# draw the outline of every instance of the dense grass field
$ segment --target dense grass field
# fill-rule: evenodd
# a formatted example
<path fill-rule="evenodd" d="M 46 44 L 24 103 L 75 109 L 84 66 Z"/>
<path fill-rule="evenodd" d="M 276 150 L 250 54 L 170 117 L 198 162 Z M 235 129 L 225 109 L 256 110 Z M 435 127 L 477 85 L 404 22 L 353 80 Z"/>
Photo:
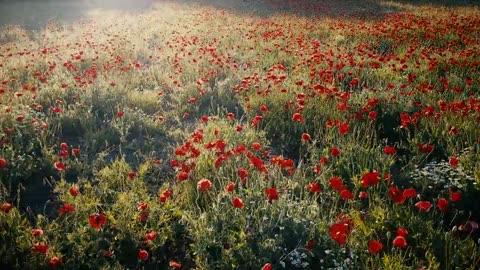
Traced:
<path fill-rule="evenodd" d="M 469 1 L 392 1 L 360 0 L 340 1 L 274 0 L 240 1 L 186 0 L 182 1 L 156 1 L 146 8 L 97 9 L 86 12 L 73 21 L 52 21 L 34 28 L 3 24 L 0 29 L 0 269 L 340 269 L 480 269 L 480 9 Z"/>

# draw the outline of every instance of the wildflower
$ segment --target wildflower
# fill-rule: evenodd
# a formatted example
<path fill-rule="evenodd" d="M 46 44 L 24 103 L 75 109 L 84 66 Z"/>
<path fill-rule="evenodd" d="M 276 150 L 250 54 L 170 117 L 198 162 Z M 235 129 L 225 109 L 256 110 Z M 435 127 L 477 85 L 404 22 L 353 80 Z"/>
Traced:
<path fill-rule="evenodd" d="M 431 207 L 431 203 L 427 201 L 420 201 L 415 204 L 415 207 L 421 211 L 428 211 Z"/>
<path fill-rule="evenodd" d="M 44 233 L 45 232 L 41 229 L 32 229 L 32 232 L 31 233 L 33 237 L 42 236 Z"/>
<path fill-rule="evenodd" d="M 370 240 L 368 244 L 368 249 L 370 253 L 375 254 L 381 251 L 383 247 L 383 244 L 380 242 L 376 240 Z"/>
<path fill-rule="evenodd" d="M 346 189 L 345 184 L 344 186 L 342 179 L 340 177 L 336 177 L 335 175 L 335 177 L 331 177 L 329 180 L 330 187 L 338 192 L 341 192 L 342 190 Z"/>
<path fill-rule="evenodd" d="M 272 269 L 272 265 L 270 263 L 266 263 L 262 268 L 261 270 L 271 270 Z"/>
<path fill-rule="evenodd" d="M 147 233 L 145 237 L 147 239 L 145 240 L 152 241 L 158 236 L 158 233 L 154 231 Z"/>
<path fill-rule="evenodd" d="M 380 178 L 377 171 L 372 171 L 374 172 L 369 172 L 364 174 L 362 177 L 361 184 L 364 188 L 372 186 L 376 184 L 377 184 L 380 179 Z"/>
<path fill-rule="evenodd" d="M 48 252 L 49 247 L 43 242 L 39 243 L 35 243 L 32 248 L 32 251 L 36 253 L 38 253 L 47 254 Z"/>
<path fill-rule="evenodd" d="M 173 260 L 172 259 L 169 263 L 169 266 L 172 268 L 181 269 L 182 265 L 182 264 L 177 262 Z"/>
<path fill-rule="evenodd" d="M 180 171 L 177 175 L 177 180 L 179 181 L 183 181 L 187 179 L 189 175 L 188 173 L 184 171 Z"/>
<path fill-rule="evenodd" d="M 408 188 L 403 191 L 403 196 L 406 198 L 415 198 L 417 195 L 416 190 L 413 188 Z"/>
<path fill-rule="evenodd" d="M 0 169 L 6 168 L 8 165 L 7 161 L 5 160 L 7 159 L 1 158 L 0 159 Z"/>
<path fill-rule="evenodd" d="M 348 122 L 344 122 L 340 124 L 339 125 L 338 129 L 340 134 L 344 135 L 349 133 L 349 126 Z"/>
<path fill-rule="evenodd" d="M 368 197 L 368 193 L 364 191 L 361 191 L 359 194 L 359 198 L 363 199 L 367 199 Z"/>
<path fill-rule="evenodd" d="M 318 183 L 316 182 L 314 182 L 310 184 L 308 188 L 310 192 L 314 193 L 318 193 L 321 192 L 321 189 Z"/>
<path fill-rule="evenodd" d="M 6 213 L 9 213 L 12 208 L 13 208 L 12 204 L 8 203 L 3 203 L 1 206 L 2 211 Z"/>
<path fill-rule="evenodd" d="M 74 206 L 71 205 L 67 203 L 65 203 L 60 209 L 60 214 L 66 214 L 74 211 Z"/>
<path fill-rule="evenodd" d="M 455 191 L 457 192 L 450 192 L 450 199 L 452 202 L 456 202 L 461 201 L 461 192 Z"/>
<path fill-rule="evenodd" d="M 49 262 L 49 266 L 52 268 L 55 268 L 61 265 L 62 265 L 62 258 L 60 257 L 55 256 L 51 258 Z"/>
<path fill-rule="evenodd" d="M 330 152 L 330 155 L 334 157 L 338 156 L 340 155 L 340 151 L 337 147 L 333 147 Z"/>
<path fill-rule="evenodd" d="M 94 228 L 97 229 L 101 228 L 102 226 L 106 224 L 107 218 L 104 214 L 101 214 L 98 213 L 90 215 L 89 220 L 90 225 Z"/>
<path fill-rule="evenodd" d="M 79 191 L 77 187 L 73 186 L 71 188 L 70 186 L 69 192 L 71 196 L 77 196 L 79 193 Z"/>
<path fill-rule="evenodd" d="M 138 253 L 138 257 L 139 259 L 144 261 L 148 259 L 149 255 L 149 254 L 146 250 L 140 249 Z"/>
<path fill-rule="evenodd" d="M 407 242 L 405 238 L 402 236 L 397 236 L 393 241 L 393 243 L 394 247 L 398 247 L 403 248 L 407 246 Z"/>
<path fill-rule="evenodd" d="M 440 198 L 437 202 L 437 206 L 441 212 L 445 212 L 448 211 L 448 207 L 449 208 L 447 200 L 444 198 Z"/>
<path fill-rule="evenodd" d="M 406 198 L 404 196 L 401 190 L 398 188 L 394 186 L 390 186 L 389 188 L 389 192 L 388 193 L 390 198 L 397 204 L 402 204 L 404 203 Z"/>
<path fill-rule="evenodd" d="M 384 153 L 388 155 L 393 155 L 397 152 L 396 151 L 395 147 L 390 146 L 386 146 L 384 149 Z"/>
<path fill-rule="evenodd" d="M 304 120 L 303 116 L 299 113 L 295 113 L 292 117 L 292 119 L 294 122 L 298 122 L 303 123 L 304 121 Z"/>
<path fill-rule="evenodd" d="M 230 181 L 227 185 L 226 191 L 229 192 L 233 192 L 233 191 L 235 187 L 235 183 L 231 182 Z"/>
<path fill-rule="evenodd" d="M 278 192 L 276 188 L 274 187 L 270 188 L 266 188 L 265 190 L 265 193 L 267 196 L 270 203 L 274 200 L 278 200 L 279 198 Z"/>
<path fill-rule="evenodd" d="M 61 161 L 58 161 L 54 163 L 54 165 L 55 169 L 56 169 L 61 172 L 61 171 L 65 171 L 66 167 L 65 166 Z"/>
<path fill-rule="evenodd" d="M 207 179 L 200 179 L 202 180 L 198 181 L 197 186 L 198 190 L 202 192 L 206 191 L 210 189 L 212 185 L 211 181 L 210 181 Z"/>
<path fill-rule="evenodd" d="M 244 207 L 244 203 L 240 198 L 236 197 L 234 197 L 232 201 L 234 207 L 236 208 L 240 208 L 240 209 Z"/>
<path fill-rule="evenodd" d="M 165 189 L 159 197 L 159 200 L 164 203 L 172 196 L 173 192 L 171 190 L 167 189 L 166 190 Z"/>
<path fill-rule="evenodd" d="M 449 164 L 453 167 L 457 167 L 459 162 L 458 158 L 456 157 L 451 157 L 449 161 Z"/>
<path fill-rule="evenodd" d="M 396 231 L 397 236 L 401 236 L 406 237 L 408 234 L 408 230 L 404 228 L 398 228 Z"/>
<path fill-rule="evenodd" d="M 349 200 L 354 198 L 353 193 L 347 189 L 345 189 L 341 191 L 340 196 L 345 200 Z"/>

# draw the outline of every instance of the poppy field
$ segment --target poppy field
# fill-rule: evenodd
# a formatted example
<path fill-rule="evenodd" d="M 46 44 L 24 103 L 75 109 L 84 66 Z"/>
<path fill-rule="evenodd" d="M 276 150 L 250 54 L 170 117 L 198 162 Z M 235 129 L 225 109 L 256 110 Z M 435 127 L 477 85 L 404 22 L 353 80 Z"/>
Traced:
<path fill-rule="evenodd" d="M 474 5 L 442 1 L 295 1 L 261 0 L 253 1 L 157 0 L 148 8 L 134 11 L 96 12 L 68 24 L 52 21 L 35 30 L 12 25 L 0 25 L 0 269 L 457 269 L 480 269 L 480 9 Z"/>

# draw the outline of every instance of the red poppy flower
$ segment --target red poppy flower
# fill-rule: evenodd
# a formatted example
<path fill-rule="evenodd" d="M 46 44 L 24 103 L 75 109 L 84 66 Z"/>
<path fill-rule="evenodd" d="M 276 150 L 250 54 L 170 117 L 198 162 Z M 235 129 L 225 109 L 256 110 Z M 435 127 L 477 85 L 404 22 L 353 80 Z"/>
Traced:
<path fill-rule="evenodd" d="M 9 213 L 12 208 L 13 208 L 12 204 L 8 203 L 3 203 L 1 207 L 2 211 L 6 213 Z"/>
<path fill-rule="evenodd" d="M 349 133 L 349 124 L 348 122 L 344 122 L 340 124 L 339 123 L 338 129 L 340 134 L 344 135 Z"/>
<path fill-rule="evenodd" d="M 128 178 L 131 180 L 135 179 L 136 175 L 136 173 L 132 171 L 133 172 L 129 172 L 128 174 Z"/>
<path fill-rule="evenodd" d="M 103 252 L 103 256 L 106 257 L 110 257 L 113 253 L 113 251 L 111 250 L 107 250 Z"/>
<path fill-rule="evenodd" d="M 227 185 L 226 191 L 229 192 L 233 192 L 233 191 L 235 188 L 235 183 L 231 182 L 230 181 Z"/>
<path fill-rule="evenodd" d="M 396 153 L 396 151 L 395 147 L 390 146 L 386 146 L 384 149 L 384 153 L 388 155 L 392 155 Z"/>
<path fill-rule="evenodd" d="M 378 112 L 376 111 L 370 111 L 368 114 L 368 118 L 372 120 L 375 120 L 378 116 Z"/>
<path fill-rule="evenodd" d="M 269 203 L 270 202 L 272 202 L 274 200 L 278 200 L 279 198 L 278 192 L 276 188 L 274 187 L 270 188 L 266 188 L 265 191 L 266 196 L 267 195 Z"/>
<path fill-rule="evenodd" d="M 331 177 L 329 180 L 330 187 L 338 192 L 340 192 L 345 189 L 346 189 L 345 185 L 343 183 L 342 179 L 339 177 L 333 176 L 335 177 Z"/>
<path fill-rule="evenodd" d="M 169 262 L 169 267 L 179 269 L 181 269 L 182 265 L 182 264 L 172 260 Z"/>
<path fill-rule="evenodd" d="M 54 163 L 54 167 L 59 171 L 65 171 L 65 169 L 66 169 L 64 164 L 60 161 L 58 161 Z"/>
<path fill-rule="evenodd" d="M 253 142 L 251 148 L 252 146 L 252 149 L 256 150 L 260 150 L 262 149 L 262 145 L 261 144 L 257 142 Z"/>
<path fill-rule="evenodd" d="M 330 152 L 330 155 L 334 157 L 339 156 L 340 154 L 340 152 L 338 148 L 337 147 L 333 147 Z"/>
<path fill-rule="evenodd" d="M 303 123 L 304 121 L 304 120 L 303 116 L 299 113 L 295 113 L 292 117 L 292 119 L 294 122 L 298 122 Z"/>
<path fill-rule="evenodd" d="M 124 116 L 124 112 L 123 111 L 119 111 L 118 113 L 117 111 L 116 117 L 118 118 L 122 118 Z"/>
<path fill-rule="evenodd" d="M 140 249 L 138 253 L 138 258 L 141 260 L 146 261 L 148 259 L 149 255 L 149 254 L 146 250 Z"/>
<path fill-rule="evenodd" d="M 396 231 L 396 235 L 399 236 L 401 236 L 406 237 L 408 234 L 408 230 L 404 228 L 398 228 Z"/>
<path fill-rule="evenodd" d="M 310 192 L 314 193 L 318 193 L 321 192 L 321 189 L 318 183 L 316 182 L 314 182 L 310 184 L 308 188 Z"/>
<path fill-rule="evenodd" d="M 417 195 L 416 190 L 413 188 L 408 188 L 403 191 L 403 196 L 406 198 L 415 198 Z"/>
<path fill-rule="evenodd" d="M 62 258 L 60 257 L 55 256 L 51 258 L 49 262 L 49 266 L 52 268 L 55 268 L 62 265 L 63 261 L 62 263 Z"/>
<path fill-rule="evenodd" d="M 306 142 L 311 140 L 311 136 L 307 133 L 303 133 L 302 136 L 302 141 Z"/>
<path fill-rule="evenodd" d="M 79 155 L 81 150 L 79 149 L 81 148 L 73 148 L 72 151 L 72 155 L 77 156 Z"/>
<path fill-rule="evenodd" d="M 406 198 L 404 196 L 402 191 L 398 188 L 394 186 L 390 186 L 389 188 L 389 192 L 388 193 L 390 198 L 397 204 L 402 204 L 404 203 Z"/>
<path fill-rule="evenodd" d="M 415 204 L 415 207 L 421 211 L 428 211 L 431 207 L 432 206 L 430 202 L 426 201 L 420 201 Z"/>
<path fill-rule="evenodd" d="M 67 203 L 65 203 L 60 209 L 60 214 L 66 214 L 74 211 L 74 206 L 71 205 Z"/>
<path fill-rule="evenodd" d="M 294 161 L 291 159 L 285 159 L 287 160 L 282 160 L 280 165 L 281 165 L 282 168 L 293 167 L 294 165 Z"/>
<path fill-rule="evenodd" d="M 145 237 L 147 239 L 145 240 L 153 241 L 158 235 L 158 233 L 154 231 L 147 233 Z"/>
<path fill-rule="evenodd" d="M 61 150 L 58 155 L 60 157 L 68 158 L 69 156 L 69 152 L 66 150 Z"/>
<path fill-rule="evenodd" d="M 202 180 L 198 181 L 197 186 L 198 190 L 202 192 L 206 191 L 210 189 L 212 185 L 211 181 L 210 181 L 207 179 L 200 179 Z"/>
<path fill-rule="evenodd" d="M 326 156 L 322 157 L 321 157 L 319 161 L 320 164 L 323 165 L 327 165 L 328 163 L 328 157 L 324 157 Z"/>
<path fill-rule="evenodd" d="M 422 153 L 429 153 L 433 152 L 434 148 L 434 146 L 429 144 L 420 144 L 419 147 L 419 151 Z"/>
<path fill-rule="evenodd" d="M 341 199 L 348 200 L 353 199 L 354 197 L 352 192 L 346 189 L 345 189 L 341 191 L 340 196 L 343 198 Z"/>
<path fill-rule="evenodd" d="M 60 148 L 62 148 L 64 150 L 68 150 L 69 149 L 69 145 L 67 143 L 63 142 L 61 143 L 60 144 Z"/>
<path fill-rule="evenodd" d="M 44 233 L 45 232 L 41 229 L 32 229 L 32 232 L 31 233 L 33 237 L 42 236 Z"/>
<path fill-rule="evenodd" d="M 148 208 L 148 204 L 146 202 L 142 202 L 138 204 L 137 209 L 139 211 L 144 211 Z"/>
<path fill-rule="evenodd" d="M 184 171 L 180 171 L 177 175 L 177 180 L 180 181 L 184 181 L 184 180 L 188 179 L 189 175 L 188 173 Z"/>
<path fill-rule="evenodd" d="M 437 203 L 437 206 L 441 212 L 445 212 L 448 211 L 449 206 L 447 200 L 444 198 L 440 198 Z"/>
<path fill-rule="evenodd" d="M 244 203 L 240 198 L 236 197 L 234 197 L 232 201 L 233 206 L 236 208 L 242 208 L 244 207 Z"/>
<path fill-rule="evenodd" d="M 143 223 L 146 222 L 147 218 L 148 220 L 149 214 L 148 212 L 142 212 L 144 213 L 140 213 L 138 216 L 138 220 Z"/>
<path fill-rule="evenodd" d="M 203 115 L 200 119 L 200 122 L 204 123 L 208 122 L 209 118 L 208 117 L 204 115 L 204 117 Z"/>
<path fill-rule="evenodd" d="M 461 196 L 461 192 L 457 192 L 459 191 L 455 192 L 451 192 L 450 195 L 450 199 L 452 202 L 456 202 L 461 201 L 462 197 Z"/>
<path fill-rule="evenodd" d="M 329 228 L 331 238 L 341 245 L 344 245 L 346 242 L 346 237 L 349 232 L 349 224 L 346 222 L 341 222 L 331 225 Z"/>
<path fill-rule="evenodd" d="M 359 194 L 359 198 L 363 199 L 367 199 L 368 197 L 368 193 L 364 191 L 361 191 Z"/>
<path fill-rule="evenodd" d="M 397 236 L 393 241 L 393 243 L 394 247 L 398 247 L 403 248 L 407 246 L 407 242 L 405 238 L 402 236 Z"/>
<path fill-rule="evenodd" d="M 1 158 L 0 159 L 0 169 L 6 168 L 8 164 L 6 160 L 7 159 Z"/>
<path fill-rule="evenodd" d="M 38 253 L 47 254 L 48 252 L 49 247 L 43 242 L 39 243 L 35 243 L 32 248 L 32 251 Z"/>
<path fill-rule="evenodd" d="M 453 167 L 457 167 L 459 162 L 458 158 L 456 157 L 451 157 L 449 161 L 450 165 Z"/>
<path fill-rule="evenodd" d="M 159 197 L 159 200 L 164 203 L 173 195 L 173 192 L 171 190 L 167 189 L 166 190 L 165 189 Z"/>
<path fill-rule="evenodd" d="M 243 184 L 244 181 L 245 183 L 245 181 L 248 176 L 248 171 L 246 169 L 242 168 L 239 168 L 237 172 Z"/>
<path fill-rule="evenodd" d="M 369 172 L 364 174 L 362 177 L 361 184 L 364 188 L 372 186 L 376 184 L 377 184 L 380 179 L 378 172 L 374 171 L 373 172 Z"/>
<path fill-rule="evenodd" d="M 77 196 L 79 193 L 79 191 L 77 187 L 73 186 L 71 187 L 70 187 L 69 191 L 70 195 L 75 196 Z"/>
<path fill-rule="evenodd" d="M 269 111 L 267 106 L 265 105 L 261 105 L 260 108 L 261 111 L 265 113 L 267 113 Z"/>
<path fill-rule="evenodd" d="M 368 249 L 370 253 L 375 254 L 381 251 L 383 247 L 383 244 L 380 242 L 376 240 L 370 240 L 368 244 Z"/>
<path fill-rule="evenodd" d="M 270 263 L 266 263 L 262 268 L 261 270 L 271 270 L 272 269 L 272 265 Z"/>
<path fill-rule="evenodd" d="M 95 213 L 97 214 L 92 214 L 89 218 L 89 222 L 92 227 L 96 229 L 98 229 L 102 227 L 102 226 L 106 224 L 107 218 L 104 214 Z"/>
<path fill-rule="evenodd" d="M 314 239 L 310 239 L 306 244 L 306 250 L 310 252 L 311 252 L 312 248 L 316 245 L 316 240 Z"/>

